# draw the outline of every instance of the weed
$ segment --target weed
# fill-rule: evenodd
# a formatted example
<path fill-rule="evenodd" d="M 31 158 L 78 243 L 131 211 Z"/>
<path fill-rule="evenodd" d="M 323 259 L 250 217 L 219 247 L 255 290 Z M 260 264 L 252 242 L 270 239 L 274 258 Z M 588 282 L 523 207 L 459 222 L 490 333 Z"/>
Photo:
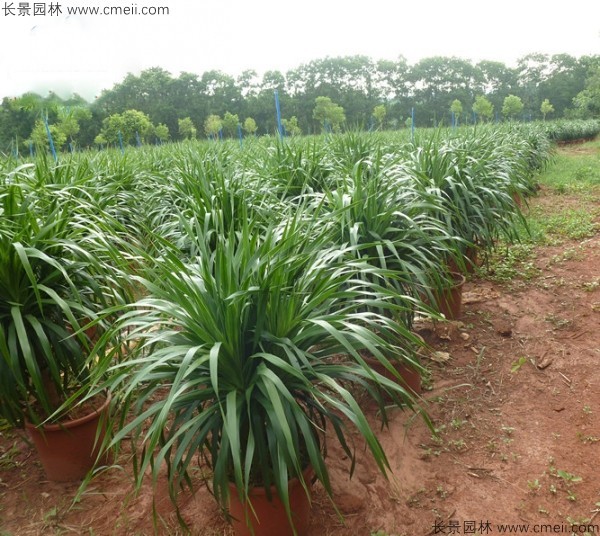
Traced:
<path fill-rule="evenodd" d="M 409 506 L 419 506 L 422 498 L 426 492 L 426 488 L 420 488 L 420 489 L 406 499 L 406 504 Z"/>
<path fill-rule="evenodd" d="M 566 519 L 569 524 L 573 527 L 579 527 L 587 525 L 591 522 L 593 518 L 588 517 L 574 518 L 570 516 L 567 516 Z M 581 533 L 584 536 L 591 536 L 589 532 Z M 596 502 L 596 506 L 600 506 L 600 504 Z"/>
<path fill-rule="evenodd" d="M 16 461 L 15 457 L 19 454 L 20 450 L 17 446 L 16 441 L 9 449 L 4 452 L 0 454 L 0 469 L 6 469 L 19 466 L 17 461 Z"/>
<path fill-rule="evenodd" d="M 431 442 L 438 446 L 440 446 L 444 444 L 444 440 L 438 435 L 432 435 L 431 438 Z"/>
<path fill-rule="evenodd" d="M 600 286 L 600 279 L 597 278 L 593 280 L 594 281 L 583 283 L 582 286 L 583 290 L 587 292 L 592 292 L 599 288 Z"/>
<path fill-rule="evenodd" d="M 566 482 L 572 482 L 574 483 L 581 482 L 583 477 L 577 476 L 566 471 L 561 470 L 557 470 L 556 475 L 552 475 L 563 479 Z"/>
<path fill-rule="evenodd" d="M 572 321 L 567 319 L 561 318 L 551 313 L 545 316 L 544 321 L 551 323 L 554 327 L 555 330 L 564 329 L 568 327 L 572 324 Z"/>
<path fill-rule="evenodd" d="M 59 515 L 58 509 L 55 505 L 43 514 L 43 529 L 55 528 L 58 521 Z"/>
<path fill-rule="evenodd" d="M 489 440 L 486 446 L 486 447 L 489 452 L 494 453 L 498 451 L 498 446 L 496 442 L 492 439 L 490 440 Z"/>
<path fill-rule="evenodd" d="M 446 498 L 448 493 L 442 485 L 441 484 L 437 486 L 436 493 L 440 498 L 444 499 Z"/>
<path fill-rule="evenodd" d="M 600 441 L 600 437 L 588 435 L 584 435 L 582 432 L 578 431 L 577 433 L 577 437 L 582 443 L 587 444 L 595 443 Z"/>
<path fill-rule="evenodd" d="M 505 250 L 504 254 L 497 253 L 491 256 L 488 268 L 487 277 L 493 281 L 500 282 L 510 282 L 517 278 L 528 280 L 538 277 L 541 273 L 540 269 L 536 267 L 534 262 L 535 256 L 535 252 L 534 245 L 530 243 L 518 243 L 512 245 Z"/>
<path fill-rule="evenodd" d="M 454 418 L 451 422 L 450 424 L 452 428 L 456 430 L 460 429 L 463 425 L 467 423 L 467 421 L 458 418 Z"/>
<path fill-rule="evenodd" d="M 538 479 L 535 479 L 535 480 L 527 482 L 528 488 L 532 491 L 538 491 L 541 487 L 541 485 Z"/>
<path fill-rule="evenodd" d="M 520 357 L 520 358 L 512 363 L 511 368 L 511 373 L 515 373 L 519 371 L 522 366 L 527 363 L 527 358 L 525 357 Z"/>
<path fill-rule="evenodd" d="M 466 443 L 463 439 L 460 439 L 456 440 L 450 440 L 448 443 L 449 447 L 453 448 L 454 450 L 461 451 L 466 449 Z"/>
<path fill-rule="evenodd" d="M 598 211 L 590 207 L 573 209 L 564 209 L 558 212 L 552 213 L 542 213 L 540 209 L 531 217 L 536 220 L 538 226 L 550 237 L 563 238 L 578 240 L 585 238 L 590 238 L 594 236 L 598 230 L 599 226 L 595 221 Z"/>
<path fill-rule="evenodd" d="M 561 254 L 554 255 L 548 263 L 548 267 L 549 266 L 572 260 L 583 260 L 586 256 L 584 250 L 580 245 L 576 247 L 568 248 L 564 250 Z"/>
<path fill-rule="evenodd" d="M 420 459 L 425 461 L 429 460 L 432 456 L 438 456 L 441 454 L 441 450 L 434 450 L 431 448 L 427 448 L 423 446 L 421 447 L 424 449 L 419 456 Z"/>

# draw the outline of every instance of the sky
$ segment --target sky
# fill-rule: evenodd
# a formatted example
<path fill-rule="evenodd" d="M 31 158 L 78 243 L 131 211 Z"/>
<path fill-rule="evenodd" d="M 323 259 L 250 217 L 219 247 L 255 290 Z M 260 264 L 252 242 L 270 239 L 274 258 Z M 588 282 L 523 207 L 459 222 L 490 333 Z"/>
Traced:
<path fill-rule="evenodd" d="M 215 68 L 235 77 L 246 69 L 255 69 L 260 75 L 268 70 L 286 71 L 318 58 L 364 54 L 376 60 L 405 57 L 411 64 L 430 56 L 455 56 L 474 61 L 493 60 L 515 65 L 517 59 L 529 53 L 566 53 L 576 56 L 600 53 L 600 0 L 570 0 L 564 3 L 532 0 L 444 0 L 367 0 L 278 0 L 58 0 L 46 1 L 0 0 L 0 98 L 35 91 L 43 95 L 52 90 L 65 97 L 75 92 L 90 100 L 123 79 L 130 72 L 135 74 L 158 65 L 176 76 L 183 71 L 199 74 Z M 80 7 L 128 8 L 139 13 L 145 8 L 168 7 L 168 15 L 82 15 L 68 12 Z M 19 14 L 20 4 L 31 7 L 29 13 Z M 50 14 L 50 5 L 59 6 L 59 13 Z M 38 5 L 38 13 L 34 15 L 34 4 Z"/>

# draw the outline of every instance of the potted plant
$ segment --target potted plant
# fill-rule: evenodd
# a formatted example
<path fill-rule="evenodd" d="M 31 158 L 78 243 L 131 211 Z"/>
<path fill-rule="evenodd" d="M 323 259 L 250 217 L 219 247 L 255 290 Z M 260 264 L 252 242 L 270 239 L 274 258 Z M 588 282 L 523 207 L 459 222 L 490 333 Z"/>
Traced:
<path fill-rule="evenodd" d="M 336 188 L 324 190 L 325 227 L 331 242 L 339 247 L 346 243 L 352 246 L 344 250 L 348 261 L 359 261 L 372 268 L 358 273 L 356 278 L 368 285 L 377 284 L 387 288 L 395 307 L 386 306 L 379 312 L 386 316 L 392 315 L 407 328 L 411 328 L 415 316 L 420 313 L 430 315 L 435 313 L 427 304 L 432 281 L 442 287 L 444 281 L 441 276 L 440 259 L 457 243 L 437 218 L 431 216 L 431 201 L 424 198 L 402 166 L 381 151 L 357 161 Z M 420 393 L 422 368 L 417 351 L 424 343 L 418 336 L 408 331 L 401 342 L 406 351 L 400 360 L 392 358 L 385 364 L 365 351 L 365 360 L 373 369 L 387 377 L 401 383 L 415 393 Z"/>
<path fill-rule="evenodd" d="M 92 364 L 88 358 L 91 344 L 89 327 L 103 328 L 97 316 L 99 310 L 121 302 L 125 293 L 116 279 L 117 269 L 107 267 L 108 255 L 114 260 L 115 251 L 93 210 L 66 189 L 49 189 L 40 184 L 35 187 L 24 179 L 22 183 L 2 184 L 0 195 L 0 416 L 15 427 L 26 427 L 38 449 L 47 477 L 53 480 L 71 480 L 83 477 L 94 462 L 99 451 L 96 445 L 97 423 L 107 407 L 107 401 L 99 399 L 100 407 L 78 407 L 78 398 L 89 384 Z M 73 445 L 65 443 L 65 437 L 70 440 L 75 438 Z M 59 451 L 46 452 L 55 444 Z"/>
<path fill-rule="evenodd" d="M 522 156 L 513 150 L 514 140 L 507 134 L 496 130 L 484 131 L 477 130 L 455 138 L 439 139 L 439 134 L 435 134 L 430 140 L 418 140 L 410 158 L 410 168 L 416 187 L 424 198 L 431 201 L 432 214 L 442 222 L 450 235 L 456 237 L 457 246 L 447 260 L 461 271 L 467 270 L 475 263 L 474 254 L 475 250 L 484 255 L 501 236 L 509 241 L 518 239 L 516 222 L 525 223 L 522 214 L 516 208 L 510 192 L 517 188 L 523 188 L 531 172 Z"/>
<path fill-rule="evenodd" d="M 236 232 L 194 237 L 196 256 L 190 259 L 182 258 L 181 252 L 165 242 L 162 255 L 148 270 L 147 278 L 138 278 L 149 294 L 123 315 L 115 329 L 129 330 L 129 338 L 139 340 L 132 356 L 115 364 L 110 352 L 97 345 L 103 366 L 97 372 L 108 380 L 98 382 L 98 389 L 108 389 L 121 400 L 121 420 L 113 445 L 131 436 L 137 461 L 134 465 L 138 487 L 151 467 L 155 479 L 164 462 L 173 501 L 182 483 L 192 484 L 189 470 L 200 458 L 210 467 L 212 492 L 224 510 L 234 516 L 237 533 L 280 534 L 302 533 L 307 521 L 298 516 L 307 510 L 312 478 L 319 480 L 331 497 L 332 490 L 325 461 L 327 433 L 334 433 L 347 454 L 351 471 L 356 455 L 348 439 L 348 427 L 355 427 L 364 438 L 370 452 L 383 472 L 388 466 L 384 451 L 350 389 L 353 384 L 365 389 L 378 402 L 383 420 L 387 417 L 382 392 L 403 407 L 417 409 L 409 391 L 370 369 L 360 354 L 364 348 L 389 365 L 386 355 L 402 357 L 403 349 L 389 341 L 402 339 L 408 328 L 376 310 L 395 307 L 386 287 L 357 279 L 361 270 L 377 271 L 362 261 L 347 262 L 345 247 L 326 248 L 318 239 L 319 222 L 303 223 L 299 217 L 266 227 L 240 222 Z M 270 523 L 276 515 L 274 504 L 279 504 L 285 526 L 274 529 Z M 258 513 L 259 494 L 269 502 L 268 520 Z M 290 503 L 298 497 L 302 502 L 297 508 Z M 230 505 L 239 499 L 237 510 Z"/>

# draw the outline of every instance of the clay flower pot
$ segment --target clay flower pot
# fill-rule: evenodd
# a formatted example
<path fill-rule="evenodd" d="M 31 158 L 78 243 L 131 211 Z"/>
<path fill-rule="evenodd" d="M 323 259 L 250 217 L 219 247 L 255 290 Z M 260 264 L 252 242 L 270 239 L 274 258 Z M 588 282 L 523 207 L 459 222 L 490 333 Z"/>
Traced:
<path fill-rule="evenodd" d="M 421 394 L 421 376 L 418 370 L 411 366 L 403 362 L 392 362 L 393 366 L 402 378 L 403 382 L 401 385 L 409 390 L 413 394 Z M 398 380 L 380 361 L 372 357 L 365 357 L 364 359 L 371 368 L 389 380 L 397 382 Z"/>
<path fill-rule="evenodd" d="M 471 274 L 475 272 L 475 268 L 481 265 L 481 262 L 478 257 L 478 247 L 470 246 L 466 248 L 464 254 L 464 273 Z M 447 263 L 448 268 L 450 272 L 456 272 L 458 273 L 463 272 L 463 269 L 461 269 L 453 258 L 450 258 Z"/>
<path fill-rule="evenodd" d="M 460 318 L 462 307 L 462 293 L 464 284 L 466 280 L 465 276 L 456 272 L 452 272 L 451 275 L 453 283 L 448 287 L 440 291 L 433 292 L 438 311 L 444 315 L 447 320 L 455 320 Z"/>
<path fill-rule="evenodd" d="M 524 202 L 522 194 L 519 192 L 512 192 L 511 196 L 516 207 L 517 207 L 522 210 Z"/>
<path fill-rule="evenodd" d="M 97 461 L 100 447 L 105 434 L 103 430 L 97 438 L 98 427 L 104 425 L 110 401 L 109 395 L 99 408 L 82 417 L 56 424 L 49 424 L 38 426 L 28 422 L 25 423 L 26 429 L 35 445 L 41 462 L 48 479 L 54 481 L 70 481 L 81 480 L 93 467 Z"/>
<path fill-rule="evenodd" d="M 299 479 L 295 478 L 290 480 L 288 489 L 292 518 L 296 532 L 291 526 L 282 502 L 274 486 L 270 487 L 271 501 L 267 496 L 266 490 L 261 487 L 251 489 L 250 494 L 251 506 L 240 501 L 237 489 L 233 483 L 229 483 L 230 493 L 230 501 L 229 512 L 232 517 L 232 525 L 236 536 L 295 536 L 301 536 L 306 533 L 310 520 L 310 501 Z M 303 476 L 306 483 L 310 486 L 313 472 L 311 466 L 304 471 Z M 246 522 L 246 515 L 251 524 L 253 531 L 249 528 Z"/>

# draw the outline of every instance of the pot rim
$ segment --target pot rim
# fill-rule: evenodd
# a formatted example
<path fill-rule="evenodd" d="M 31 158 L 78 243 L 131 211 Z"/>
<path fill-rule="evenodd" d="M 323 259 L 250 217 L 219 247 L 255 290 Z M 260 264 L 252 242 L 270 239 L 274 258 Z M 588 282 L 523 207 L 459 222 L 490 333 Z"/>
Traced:
<path fill-rule="evenodd" d="M 107 409 L 111 401 L 111 393 L 106 393 L 104 402 L 100 406 L 93 409 L 91 413 L 75 419 L 71 419 L 55 423 L 46 424 L 42 423 L 37 425 L 25 419 L 25 427 L 30 430 L 37 430 L 35 431 L 43 430 L 43 432 L 56 432 L 71 428 L 75 428 L 95 419 L 99 415 Z"/>
<path fill-rule="evenodd" d="M 259 485 L 257 486 L 249 486 L 248 490 L 248 494 L 252 499 L 252 496 L 262 496 L 267 494 L 267 491 L 264 486 Z M 310 486 L 313 482 L 314 470 L 311 464 L 302 471 L 303 479 Z M 294 486 L 300 484 L 300 480 L 298 477 L 294 477 L 288 481 L 288 486 Z M 238 488 L 235 482 L 230 481 L 229 486 L 230 492 L 237 492 Z M 278 496 L 276 485 L 271 485 L 269 489 L 271 496 Z"/>

